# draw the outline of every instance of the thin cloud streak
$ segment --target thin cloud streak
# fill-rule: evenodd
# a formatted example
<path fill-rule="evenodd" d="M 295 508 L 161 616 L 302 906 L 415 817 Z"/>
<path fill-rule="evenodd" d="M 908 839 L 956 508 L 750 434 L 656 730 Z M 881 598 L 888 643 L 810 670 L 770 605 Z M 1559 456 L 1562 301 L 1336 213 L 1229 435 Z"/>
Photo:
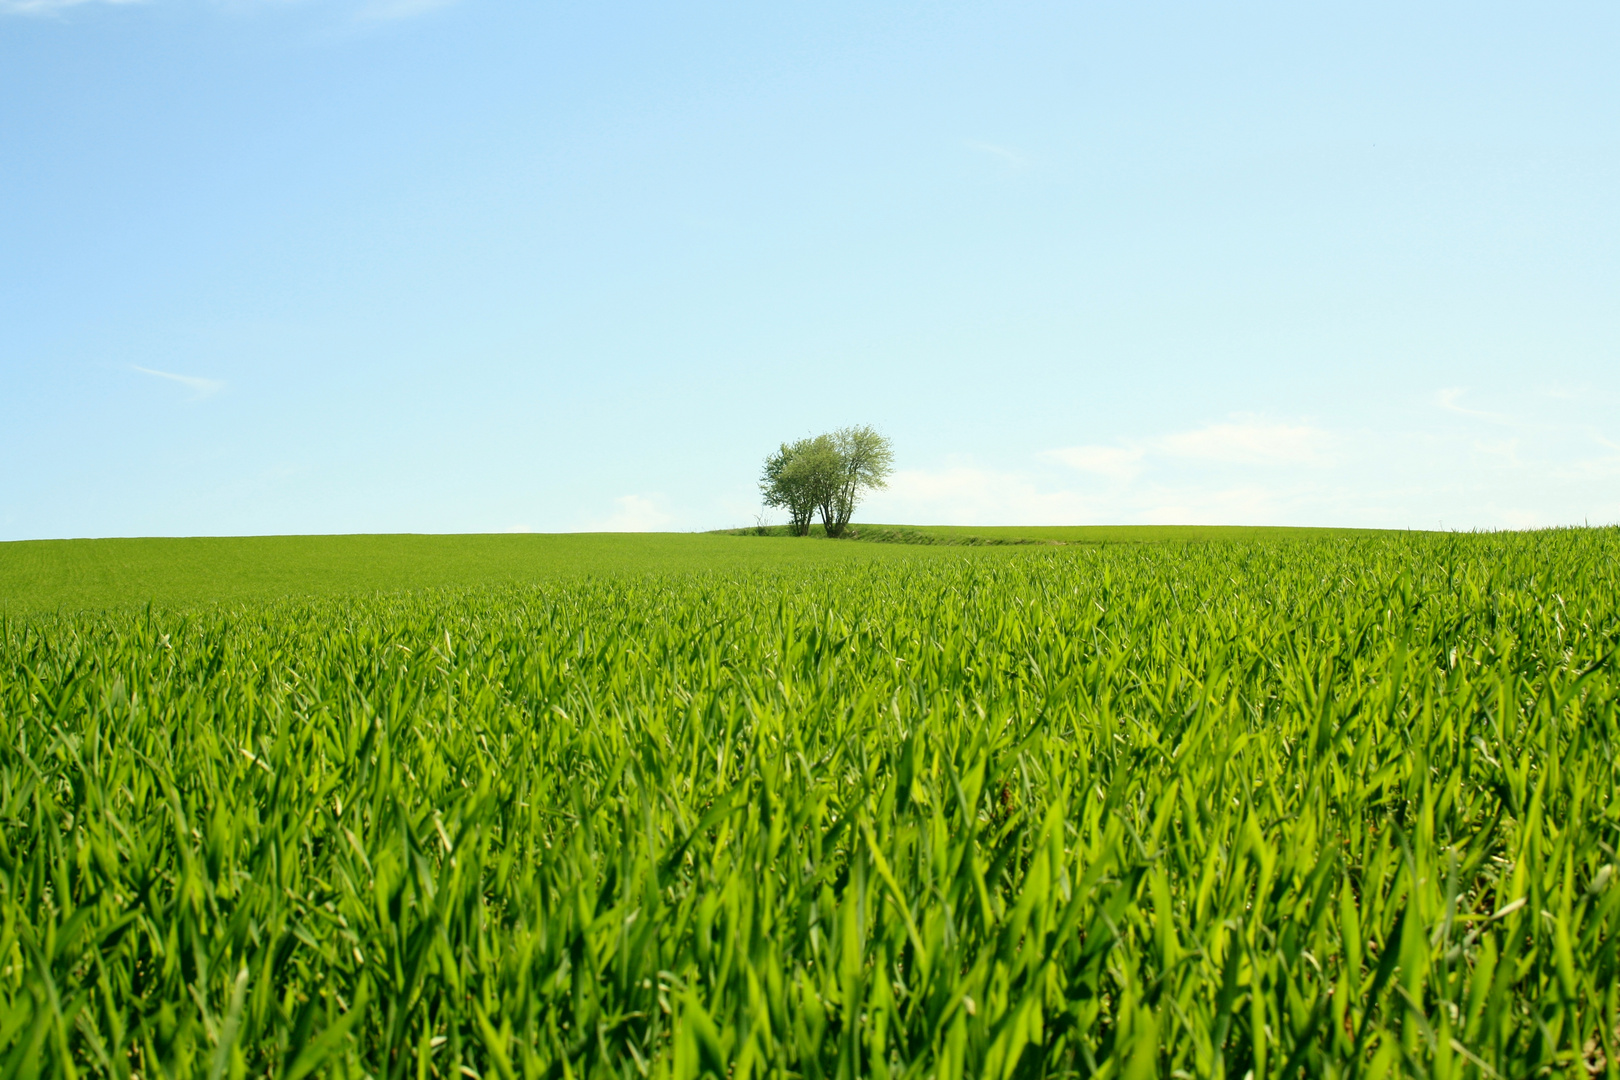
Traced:
<path fill-rule="evenodd" d="M 120 5 L 143 2 L 143 0 L 0 0 L 0 14 L 10 14 L 38 16 L 56 14 L 68 8 L 79 6 L 86 3 L 100 3 Z"/>
<path fill-rule="evenodd" d="M 1014 149 L 995 144 L 975 141 L 968 141 L 963 144 L 975 152 L 997 158 L 1016 171 L 1024 171 L 1031 167 L 1030 160 Z"/>
<path fill-rule="evenodd" d="M 1101 476 L 1120 481 L 1130 480 L 1141 473 L 1143 466 L 1144 449 L 1140 447 L 1076 446 L 1045 451 L 1038 455 L 1041 459 L 1053 461 L 1078 471 Z"/>
<path fill-rule="evenodd" d="M 356 16 L 357 22 L 383 22 L 401 20 L 418 17 L 460 2 L 460 0 L 377 0 L 360 9 Z"/>
<path fill-rule="evenodd" d="M 1273 423 L 1244 418 L 1235 422 L 1211 425 L 1190 431 L 1172 434 L 1153 441 L 1150 445 L 1163 454 L 1187 459 L 1232 464 L 1261 465 L 1318 465 L 1330 462 L 1334 439 L 1328 432 L 1310 426 Z"/>
<path fill-rule="evenodd" d="M 455 4 L 461 0 L 374 0 L 359 6 L 353 15 L 354 21 L 364 23 L 397 21 L 417 17 Z M 143 4 L 148 0 L 0 0 L 0 15 L 48 16 L 62 13 L 68 9 L 88 5 L 122 5 Z M 227 6 L 239 8 L 261 6 L 254 3 L 233 3 Z"/>
<path fill-rule="evenodd" d="M 1336 463 L 1341 437 L 1310 425 L 1281 423 L 1250 416 L 1239 416 L 1230 421 L 1115 446 L 1086 445 L 1053 449 L 1037 456 L 1081 472 L 1121 481 L 1132 480 L 1153 462 L 1168 459 L 1199 464 L 1280 467 L 1302 466 L 1321 467 Z"/>
<path fill-rule="evenodd" d="M 193 391 L 193 399 L 198 400 L 209 397 L 223 389 L 226 385 L 223 381 L 193 376 L 182 375 L 143 367 L 138 365 L 131 365 L 132 370 L 144 374 L 172 381 L 187 387 Z"/>
<path fill-rule="evenodd" d="M 1452 387 L 1441 389 L 1436 396 L 1436 404 L 1443 410 L 1508 426 L 1517 426 L 1515 419 L 1505 414 L 1469 408 L 1458 404 L 1463 395 L 1467 392 L 1465 388 Z"/>

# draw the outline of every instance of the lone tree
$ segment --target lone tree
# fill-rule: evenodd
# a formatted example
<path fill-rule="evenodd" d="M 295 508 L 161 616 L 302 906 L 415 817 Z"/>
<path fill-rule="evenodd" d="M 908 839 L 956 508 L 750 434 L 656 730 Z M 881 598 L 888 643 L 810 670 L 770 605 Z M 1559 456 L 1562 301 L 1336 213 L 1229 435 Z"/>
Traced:
<path fill-rule="evenodd" d="M 795 535 L 807 535 L 814 514 L 819 510 L 827 536 L 836 538 L 844 534 L 860 495 L 867 490 L 884 487 L 892 468 L 892 447 L 890 441 L 869 426 L 859 426 L 782 444 L 765 462 L 760 483 L 766 505 L 788 510 L 791 529 Z"/>
<path fill-rule="evenodd" d="M 761 474 L 760 485 L 765 505 L 788 510 L 790 530 L 796 536 L 807 535 L 828 476 L 834 472 L 836 451 L 832 438 L 828 434 L 781 444 L 779 450 L 767 457 Z"/>

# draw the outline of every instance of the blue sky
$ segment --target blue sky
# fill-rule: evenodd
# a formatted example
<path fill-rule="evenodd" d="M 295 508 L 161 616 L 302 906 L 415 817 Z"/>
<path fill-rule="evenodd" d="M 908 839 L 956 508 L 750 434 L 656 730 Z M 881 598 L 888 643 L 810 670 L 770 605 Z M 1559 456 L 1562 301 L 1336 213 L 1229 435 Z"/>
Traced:
<path fill-rule="evenodd" d="M 898 472 L 858 519 L 966 523 L 1212 522 L 1468 528 L 1620 521 L 1620 11 L 1614 4 L 674 3 L 381 0 L 0 0 L 0 539 L 90 535 L 709 528 L 754 522 L 758 461 L 780 440 L 849 423 L 875 423 L 895 439 Z"/>

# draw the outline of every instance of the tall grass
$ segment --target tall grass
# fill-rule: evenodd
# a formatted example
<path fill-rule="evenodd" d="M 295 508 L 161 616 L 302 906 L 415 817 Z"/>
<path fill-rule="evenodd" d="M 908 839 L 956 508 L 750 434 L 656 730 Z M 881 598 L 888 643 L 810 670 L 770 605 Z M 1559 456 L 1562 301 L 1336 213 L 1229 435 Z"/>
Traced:
<path fill-rule="evenodd" d="M 1620 533 L 1599 531 L 1055 550 L 736 575 L 616 577 L 556 586 L 18 622 L 0 628 L 0 1065 L 5 1076 L 740 1077 L 1615 1076 L 1620 888 L 1616 888 Z"/>

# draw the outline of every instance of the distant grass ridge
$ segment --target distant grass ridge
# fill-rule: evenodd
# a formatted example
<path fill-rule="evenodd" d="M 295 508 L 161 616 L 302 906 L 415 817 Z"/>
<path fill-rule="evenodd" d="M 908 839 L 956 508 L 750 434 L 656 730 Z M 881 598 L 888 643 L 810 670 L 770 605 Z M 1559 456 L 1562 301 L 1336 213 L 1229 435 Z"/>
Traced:
<path fill-rule="evenodd" d="M 0 620 L 0 1060 L 6 1076 L 490 1078 L 1028 1077 L 1484 1078 L 1615 1075 L 1620 943 L 1620 529 L 1475 536 L 1428 535 L 963 549 L 720 538 L 730 549 L 827 551 L 826 560 L 555 577 L 538 584 L 485 585 Z"/>
<path fill-rule="evenodd" d="M 432 589 L 537 584 L 624 574 L 734 572 L 891 559 L 905 554 L 873 545 L 805 544 L 785 540 L 746 543 L 718 534 L 601 533 L 583 534 L 361 535 L 51 540 L 0 543 L 0 613 L 21 616 L 53 611 L 129 609 L 152 603 L 165 608 L 192 608 L 214 604 Z"/>
<path fill-rule="evenodd" d="M 957 534 L 910 526 L 868 525 L 851 524 L 838 541 L 930 546 L 973 547 L 1027 545 L 1050 542 L 1011 535 L 999 538 L 985 537 L 966 532 Z M 721 530 L 716 535 L 743 537 L 765 537 L 777 539 L 819 540 L 827 538 L 823 525 L 814 524 L 807 537 L 796 537 L 788 525 L 758 526 Z"/>
<path fill-rule="evenodd" d="M 1378 534 L 1345 530 L 1257 529 L 1213 527 L 979 527 L 856 525 L 848 538 L 860 544 L 828 544 L 790 537 L 785 526 L 694 534 L 661 533 L 276 536 L 49 540 L 0 543 L 0 615 L 25 616 L 39 612 L 127 609 L 151 603 L 167 609 L 274 599 L 554 582 L 593 576 L 644 573 L 731 572 L 912 557 L 894 548 L 998 548 L 1043 545 L 1344 537 Z M 814 526 L 812 540 L 825 539 L 820 526 Z"/>
<path fill-rule="evenodd" d="M 1289 541 L 1366 538 L 1397 534 L 1399 530 L 1270 526 L 1144 525 L 1110 526 L 877 526 L 864 527 L 875 530 L 895 530 L 939 538 L 942 542 L 956 540 L 981 544 L 1012 543 L 1113 544 L 1122 543 Z"/>
<path fill-rule="evenodd" d="M 931 526 L 871 524 L 852 524 L 842 539 L 920 545 L 977 546 L 1194 542 L 1272 540 L 1317 540 L 1333 538 L 1372 537 L 1399 532 L 1395 530 L 1258 526 Z M 785 524 L 721 530 L 718 535 L 776 537 L 781 538 L 793 535 Z M 821 525 L 811 525 L 810 538 L 825 538 L 825 531 Z"/>

